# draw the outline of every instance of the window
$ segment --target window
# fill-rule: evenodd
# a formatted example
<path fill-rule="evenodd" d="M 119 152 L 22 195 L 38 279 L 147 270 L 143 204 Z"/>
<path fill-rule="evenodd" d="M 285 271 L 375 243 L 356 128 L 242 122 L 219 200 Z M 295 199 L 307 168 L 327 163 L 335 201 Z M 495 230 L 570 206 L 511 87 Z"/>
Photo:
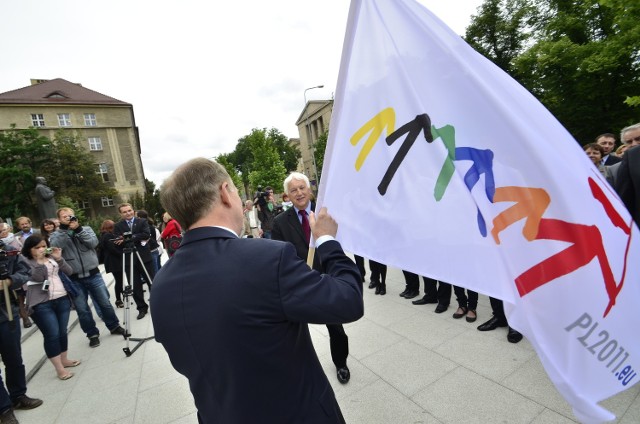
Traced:
<path fill-rule="evenodd" d="M 109 197 L 102 197 L 101 199 L 103 208 L 104 207 L 107 207 L 114 206 L 114 203 L 113 198 Z"/>
<path fill-rule="evenodd" d="M 58 122 L 60 127 L 70 127 L 71 125 L 71 123 L 70 114 L 58 114 Z"/>
<path fill-rule="evenodd" d="M 45 126 L 44 115 L 42 114 L 31 114 L 32 126 L 37 127 L 43 127 Z"/>
<path fill-rule="evenodd" d="M 81 200 L 78 202 L 80 209 L 88 209 L 90 206 L 90 202 L 86 200 Z"/>
<path fill-rule="evenodd" d="M 100 137 L 89 137 L 88 139 L 90 152 L 91 151 L 99 151 L 103 150 L 102 143 Z"/>
<path fill-rule="evenodd" d="M 98 164 L 97 165 L 97 171 L 96 173 L 101 175 L 104 182 L 109 182 L 108 167 L 106 163 L 100 163 Z"/>
<path fill-rule="evenodd" d="M 97 122 L 96 119 L 95 114 L 91 113 L 85 113 L 84 116 L 84 125 L 87 126 L 97 126 Z"/>

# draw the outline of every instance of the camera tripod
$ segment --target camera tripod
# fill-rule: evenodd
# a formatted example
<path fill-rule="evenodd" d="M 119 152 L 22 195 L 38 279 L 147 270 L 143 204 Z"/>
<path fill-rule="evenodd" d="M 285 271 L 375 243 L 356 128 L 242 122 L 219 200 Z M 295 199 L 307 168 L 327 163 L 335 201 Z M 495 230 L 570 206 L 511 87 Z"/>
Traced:
<path fill-rule="evenodd" d="M 134 244 L 133 240 L 125 238 L 122 256 L 122 276 L 127 275 L 127 285 L 123 288 L 124 312 L 123 323 L 124 321 L 126 346 L 122 349 L 127 357 L 131 356 L 143 343 L 154 338 L 154 336 L 143 338 L 131 338 L 130 325 L 130 297 L 133 297 L 134 271 L 134 252 L 140 266 L 144 272 L 147 280 L 150 286 L 152 280 Z M 126 264 L 127 254 L 129 259 L 129 275 L 126 274 Z M 133 349 L 130 350 L 129 343 L 130 342 L 137 342 Z M 141 287 L 142 294 L 144 293 Z"/>

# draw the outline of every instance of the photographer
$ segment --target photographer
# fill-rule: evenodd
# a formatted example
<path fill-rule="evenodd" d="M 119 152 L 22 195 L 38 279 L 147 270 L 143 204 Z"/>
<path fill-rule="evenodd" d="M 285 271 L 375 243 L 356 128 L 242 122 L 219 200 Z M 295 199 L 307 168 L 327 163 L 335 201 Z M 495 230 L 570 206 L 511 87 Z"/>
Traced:
<path fill-rule="evenodd" d="M 271 239 L 271 232 L 273 227 L 273 223 L 276 213 L 276 208 L 274 199 L 273 190 L 271 187 L 266 187 L 264 192 L 260 191 L 260 186 L 258 191 L 254 202 L 257 206 L 258 210 L 258 218 L 261 222 L 262 236 L 264 238 Z"/>
<path fill-rule="evenodd" d="M 95 248 L 98 244 L 98 240 L 91 227 L 80 225 L 71 208 L 62 208 L 56 212 L 61 225 L 50 237 L 51 246 L 61 248 L 63 259 L 74 269 L 70 279 L 79 286 L 80 293 L 74 300 L 81 327 L 89 339 L 89 347 L 96 347 L 100 345 L 98 329 L 88 304 L 88 296 L 90 293 L 93 301 L 97 303 L 102 313 L 103 320 L 111 333 L 125 336 L 125 331 L 121 326 L 109 299 L 109 293 L 98 267 L 98 259 Z"/>
<path fill-rule="evenodd" d="M 10 291 L 12 320 L 10 320 L 4 297 L 0 303 L 0 354 L 5 365 L 6 379 L 6 389 L 0 377 L 0 422 L 5 423 L 18 422 L 13 413 L 13 409 L 33 409 L 43 404 L 42 400 L 26 397 L 26 375 L 21 353 L 21 333 L 20 326 L 16 323 L 18 314 L 17 299 L 13 291 L 22 287 L 30 278 L 30 268 L 16 249 L 0 241 L 0 278 L 2 289 Z"/>

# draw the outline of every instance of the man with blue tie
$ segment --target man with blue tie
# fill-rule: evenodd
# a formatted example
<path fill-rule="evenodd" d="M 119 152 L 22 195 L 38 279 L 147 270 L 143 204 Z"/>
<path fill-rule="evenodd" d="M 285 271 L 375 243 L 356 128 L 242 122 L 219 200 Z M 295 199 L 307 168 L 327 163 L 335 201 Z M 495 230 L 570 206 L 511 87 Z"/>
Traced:
<path fill-rule="evenodd" d="M 297 254 L 302 260 L 306 261 L 309 252 L 310 232 L 308 218 L 309 214 L 315 209 L 315 203 L 311 201 L 312 195 L 309 178 L 301 173 L 293 172 L 284 181 L 284 191 L 293 203 L 293 207 L 282 213 L 275 218 L 272 231 L 272 239 L 290 242 L 295 247 Z M 347 365 L 347 358 L 349 351 L 348 338 L 341 324 L 327 324 L 330 340 L 331 356 L 337 371 L 337 378 L 340 383 L 345 384 L 350 380 L 350 371 Z M 323 268 L 317 256 L 314 256 L 313 269 L 324 273 Z"/>
<path fill-rule="evenodd" d="M 130 236 L 136 249 L 125 256 L 125 266 L 127 279 L 133 287 L 133 296 L 138 312 L 137 319 L 142 319 L 148 312 L 149 307 L 144 298 L 143 285 L 145 281 L 151 290 L 151 281 L 154 277 L 153 259 L 148 244 L 151 234 L 149 225 L 146 219 L 135 217 L 135 212 L 130 203 L 122 203 L 118 207 L 122 220 L 117 223 L 114 228 L 114 235 L 121 238 L 113 242 L 120 247 L 125 247 L 124 238 Z M 133 281 L 129 281 L 131 273 L 130 268 L 131 257 L 133 257 L 134 266 L 133 269 Z M 136 250 L 139 255 L 136 255 Z"/>

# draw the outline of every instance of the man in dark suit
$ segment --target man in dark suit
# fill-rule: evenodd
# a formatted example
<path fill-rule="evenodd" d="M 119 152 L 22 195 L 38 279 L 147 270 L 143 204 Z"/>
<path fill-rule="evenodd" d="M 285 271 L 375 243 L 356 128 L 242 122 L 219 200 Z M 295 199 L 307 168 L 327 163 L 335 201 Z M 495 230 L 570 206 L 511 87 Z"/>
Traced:
<path fill-rule="evenodd" d="M 142 319 L 148 312 L 148 304 L 144 301 L 143 278 L 151 290 L 151 283 L 154 276 L 153 260 L 148 244 L 151 234 L 149 225 L 146 219 L 135 217 L 135 212 L 130 203 L 121 203 L 118 208 L 122 219 L 114 226 L 114 236 L 121 238 L 113 242 L 120 247 L 127 247 L 124 239 L 122 238 L 124 234 L 130 232 L 135 250 L 125 256 L 125 267 L 127 279 L 129 281 L 131 273 L 130 268 L 131 255 L 133 255 L 133 280 L 128 283 L 133 286 L 133 296 L 138 312 L 137 319 Z M 144 265 L 144 269 L 135 253 L 137 251 Z"/>
<path fill-rule="evenodd" d="M 640 146 L 640 128 L 640 123 L 624 128 L 621 132 L 621 139 L 623 143 L 631 147 L 625 152 L 616 177 L 616 190 L 637 225 L 640 226 Z"/>
<path fill-rule="evenodd" d="M 620 162 L 622 159 L 614 155 L 616 140 L 615 135 L 610 133 L 600 134 L 596 139 L 595 142 L 603 148 L 604 152 L 601 160 L 601 164 L 606 166 L 610 166 Z"/>
<path fill-rule="evenodd" d="M 152 294 L 152 316 L 156 340 L 163 344 L 175 369 L 188 378 L 201 423 L 344 423 L 343 418 L 331 387 L 314 350 L 307 323 L 347 323 L 359 319 L 364 313 L 361 277 L 356 266 L 344 253 L 334 237 L 338 226 L 323 207 L 316 217 L 312 212 L 309 221 L 317 246 L 316 252 L 327 273 L 322 274 L 310 268 L 299 258 L 292 244 L 279 241 L 239 237 L 243 228 L 243 205 L 236 188 L 223 166 L 203 157 L 182 164 L 163 184 L 160 198 L 164 207 L 187 230 L 180 248 L 157 274 Z"/>
<path fill-rule="evenodd" d="M 310 235 L 308 217 L 315 208 L 315 204 L 311 201 L 312 195 L 309 178 L 301 173 L 293 172 L 284 180 L 284 190 L 293 203 L 293 207 L 282 213 L 275 218 L 272 231 L 272 239 L 290 242 L 295 248 L 298 256 L 306 262 L 309 251 L 309 239 Z M 340 383 L 345 384 L 350 380 L 350 372 L 347 366 L 348 346 L 348 338 L 342 325 L 337 323 L 327 324 L 330 340 L 330 347 L 332 359 L 337 371 L 337 377 Z M 325 272 L 318 257 L 314 255 L 313 268 L 320 272 Z"/>

